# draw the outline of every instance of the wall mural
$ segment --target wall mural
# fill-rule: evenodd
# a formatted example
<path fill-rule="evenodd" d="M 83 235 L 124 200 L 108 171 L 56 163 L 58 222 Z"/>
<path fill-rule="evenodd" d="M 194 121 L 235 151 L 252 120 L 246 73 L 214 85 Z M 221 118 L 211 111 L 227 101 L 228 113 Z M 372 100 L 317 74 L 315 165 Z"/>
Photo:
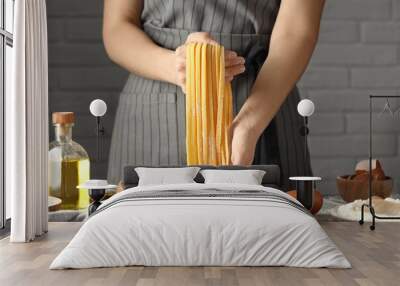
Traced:
<path fill-rule="evenodd" d="M 288 189 L 290 175 L 302 175 L 311 174 L 308 151 L 299 131 L 303 119 L 297 114 L 296 107 L 300 97 L 295 87 L 282 105 L 280 115 L 275 118 L 272 109 L 267 125 L 258 124 L 251 130 L 243 130 L 244 121 L 253 116 L 261 122 L 254 114 L 265 114 L 263 106 L 266 102 L 254 97 L 253 107 L 245 104 L 266 57 L 269 38 L 264 36 L 271 33 L 279 7 L 279 1 L 266 2 L 255 19 L 260 25 L 254 25 L 253 21 L 246 9 L 255 9 L 254 5 L 244 8 L 239 5 L 227 6 L 224 12 L 228 17 L 221 18 L 216 13 L 206 13 L 195 0 L 192 4 L 193 8 L 177 21 L 172 20 L 183 13 L 184 0 L 175 0 L 173 5 L 166 5 L 163 14 L 153 9 L 165 4 L 157 0 L 145 1 L 141 11 L 141 27 L 131 26 L 125 37 L 115 37 L 115 32 L 108 28 L 113 18 L 103 17 L 102 3 L 91 1 L 83 3 L 67 2 L 61 6 L 49 3 L 48 7 L 49 25 L 50 107 L 52 122 L 50 161 L 50 196 L 63 200 L 60 206 L 64 209 L 84 209 L 89 201 L 86 189 L 70 191 L 71 186 L 83 184 L 88 178 L 107 179 L 109 183 L 118 184 L 122 179 L 124 165 L 145 165 L 149 166 L 197 164 L 229 165 L 280 164 L 283 152 L 288 149 L 297 156 L 285 156 L 285 160 L 297 167 L 291 169 L 287 163 L 281 165 L 283 188 Z M 134 39 L 125 40 L 134 34 L 139 40 L 144 33 L 153 42 L 148 48 L 162 47 L 162 55 L 149 65 L 153 70 L 148 72 L 135 63 L 148 56 L 152 51 L 140 51 L 146 40 L 136 47 Z M 185 46 L 186 42 L 207 41 L 209 44 Z M 228 35 L 217 27 L 231 25 L 231 30 Z M 210 35 L 189 32 L 210 30 Z M 175 68 L 175 64 L 181 64 L 183 69 Z M 232 21 L 233 15 L 242 21 Z M 131 53 L 122 47 L 132 47 Z M 206 23 L 214 23 L 207 30 Z M 232 124 L 235 117 L 241 119 Z M 186 62 L 189 72 L 184 71 Z M 94 99 L 98 103 L 90 106 Z M 258 35 L 251 38 L 248 34 Z"/>
<path fill-rule="evenodd" d="M 103 1 L 88 0 L 84 1 L 51 1 L 47 2 L 49 50 L 49 101 L 50 119 L 54 112 L 73 112 L 73 116 L 66 114 L 54 115 L 57 122 L 74 122 L 73 127 L 56 127 L 49 121 L 51 143 L 58 138 L 71 136 L 81 147 L 74 145 L 66 152 L 79 152 L 78 159 L 51 166 L 57 174 L 63 167 L 76 184 L 80 184 L 88 178 L 105 179 L 111 184 L 117 184 L 121 181 L 123 165 L 183 165 L 187 163 L 186 118 L 186 98 L 181 88 L 186 85 L 151 80 L 132 74 L 111 59 L 105 48 L 103 40 Z M 298 86 L 287 99 L 276 117 L 262 134 L 254 147 L 254 159 L 249 161 L 254 164 L 280 164 L 283 178 L 311 173 L 307 149 L 300 131 L 304 119 L 297 114 L 296 108 L 301 95 L 312 100 L 316 105 L 315 115 L 310 120 L 310 149 L 314 174 L 323 177 L 320 192 L 325 195 L 338 195 L 337 181 L 339 176 L 353 173 L 358 162 L 368 157 L 368 109 L 367 98 L 370 91 L 376 94 L 389 95 L 398 94 L 398 83 L 387 82 L 393 67 L 398 67 L 396 43 L 389 39 L 383 40 L 386 45 L 376 45 L 380 40 L 374 36 L 374 30 L 362 20 L 345 21 L 328 6 L 322 20 L 319 43 L 308 68 Z M 228 50 L 233 50 L 246 59 L 245 68 L 231 83 L 233 120 L 245 102 L 266 54 L 264 47 L 265 38 L 249 39 L 241 37 L 227 37 L 219 34 L 214 39 Z M 156 44 L 170 50 L 174 50 L 184 43 L 189 34 L 181 31 L 189 24 L 181 17 L 173 18 L 171 9 L 183 6 L 183 0 L 175 0 L 175 5 L 166 5 L 162 11 L 150 7 L 158 7 L 158 0 L 147 0 L 147 9 L 144 14 L 145 32 Z M 386 174 L 393 177 L 395 189 L 399 186 L 397 165 L 399 160 L 398 127 L 387 115 L 374 114 L 377 118 L 376 133 L 373 138 L 377 156 Z M 244 11 L 232 12 L 230 5 L 234 6 L 235 0 L 228 5 L 224 25 L 222 17 L 215 17 L 204 22 L 239 30 L 239 34 L 251 31 L 252 26 L 247 24 Z M 81 209 L 89 203 L 86 189 L 81 189 L 65 200 L 63 205 L 54 200 L 54 208 Z M 279 1 L 270 0 L 267 9 L 258 9 L 268 14 L 268 21 L 263 21 L 261 34 L 270 34 Z M 90 105 L 97 98 L 107 103 L 106 111 L 99 122 L 90 110 Z M 55 176 L 50 183 L 52 197 L 60 197 L 60 177 Z M 182 29 L 179 33 L 172 29 L 159 34 L 157 25 L 179 25 Z M 196 7 L 191 26 L 201 22 L 201 9 Z M 377 67 L 385 70 L 378 79 L 371 71 Z M 400 101 L 391 98 L 390 103 L 397 111 Z M 74 220 L 63 215 L 51 219 Z M 54 152 L 55 161 L 59 161 L 59 150 Z M 200 143 L 196 140 L 195 150 L 199 153 Z M 236 145 L 251 146 L 247 137 L 245 143 Z M 283 188 L 293 190 L 288 181 Z M 379 21 L 387 23 L 388 19 L 383 18 Z M 136 54 L 133 50 L 131 58 L 135 59 Z M 163 0 L 160 5 L 171 0 Z"/>

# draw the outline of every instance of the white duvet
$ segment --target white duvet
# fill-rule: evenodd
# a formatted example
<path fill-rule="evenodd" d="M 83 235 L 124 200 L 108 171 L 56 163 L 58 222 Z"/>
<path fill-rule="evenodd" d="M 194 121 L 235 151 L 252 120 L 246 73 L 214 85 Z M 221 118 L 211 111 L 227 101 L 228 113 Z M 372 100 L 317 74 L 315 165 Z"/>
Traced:
<path fill-rule="evenodd" d="M 278 190 L 260 186 L 221 184 L 194 184 L 136 187 L 117 194 L 102 204 L 103 210 L 89 218 L 72 240 L 50 265 L 50 269 L 108 267 L 135 265 L 156 266 L 281 266 L 349 268 L 350 264 L 313 217 L 288 204 L 251 198 L 199 198 L 195 197 L 175 198 L 157 198 L 116 202 L 123 197 L 135 192 L 179 190 L 202 190 L 212 188 L 220 190 L 261 190 L 269 193 L 282 195 L 292 200 L 290 196 Z"/>

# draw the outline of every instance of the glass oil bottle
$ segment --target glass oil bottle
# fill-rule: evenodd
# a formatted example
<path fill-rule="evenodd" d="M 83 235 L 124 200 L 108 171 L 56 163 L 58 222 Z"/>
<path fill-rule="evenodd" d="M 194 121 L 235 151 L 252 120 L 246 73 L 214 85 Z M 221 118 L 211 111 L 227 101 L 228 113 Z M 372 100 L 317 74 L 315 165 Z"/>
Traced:
<path fill-rule="evenodd" d="M 72 140 L 72 127 L 74 126 L 75 118 L 73 112 L 55 112 L 52 116 L 53 125 L 55 126 L 55 140 L 50 143 L 49 152 L 49 196 L 53 196 L 61 199 L 61 210 L 76 210 L 88 208 L 89 200 L 88 190 L 84 189 L 76 189 L 77 186 L 89 180 L 90 176 L 90 163 L 88 155 L 84 148 L 80 145 Z"/>

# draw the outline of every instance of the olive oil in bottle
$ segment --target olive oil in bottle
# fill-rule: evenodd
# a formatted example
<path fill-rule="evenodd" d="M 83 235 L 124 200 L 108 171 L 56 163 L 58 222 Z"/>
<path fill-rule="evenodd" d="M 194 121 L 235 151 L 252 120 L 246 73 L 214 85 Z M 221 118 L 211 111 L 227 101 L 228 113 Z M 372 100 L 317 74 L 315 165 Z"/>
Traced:
<path fill-rule="evenodd" d="M 74 113 L 70 112 L 57 112 L 53 114 L 53 123 L 55 127 L 55 141 L 50 143 L 49 158 L 49 195 L 61 199 L 61 209 L 68 210 L 75 210 L 87 208 L 89 204 L 89 197 L 87 189 L 77 189 L 76 187 L 90 179 L 90 163 L 88 155 L 82 146 L 72 140 L 72 129 L 74 122 Z"/>

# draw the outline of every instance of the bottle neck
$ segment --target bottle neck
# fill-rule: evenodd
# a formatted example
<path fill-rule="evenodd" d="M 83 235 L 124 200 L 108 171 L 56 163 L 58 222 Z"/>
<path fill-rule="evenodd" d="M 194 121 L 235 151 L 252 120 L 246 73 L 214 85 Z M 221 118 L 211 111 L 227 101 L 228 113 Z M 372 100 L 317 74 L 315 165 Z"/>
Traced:
<path fill-rule="evenodd" d="M 73 124 L 56 124 L 55 127 L 55 137 L 56 141 L 67 143 L 71 142 L 72 140 L 72 130 Z"/>

